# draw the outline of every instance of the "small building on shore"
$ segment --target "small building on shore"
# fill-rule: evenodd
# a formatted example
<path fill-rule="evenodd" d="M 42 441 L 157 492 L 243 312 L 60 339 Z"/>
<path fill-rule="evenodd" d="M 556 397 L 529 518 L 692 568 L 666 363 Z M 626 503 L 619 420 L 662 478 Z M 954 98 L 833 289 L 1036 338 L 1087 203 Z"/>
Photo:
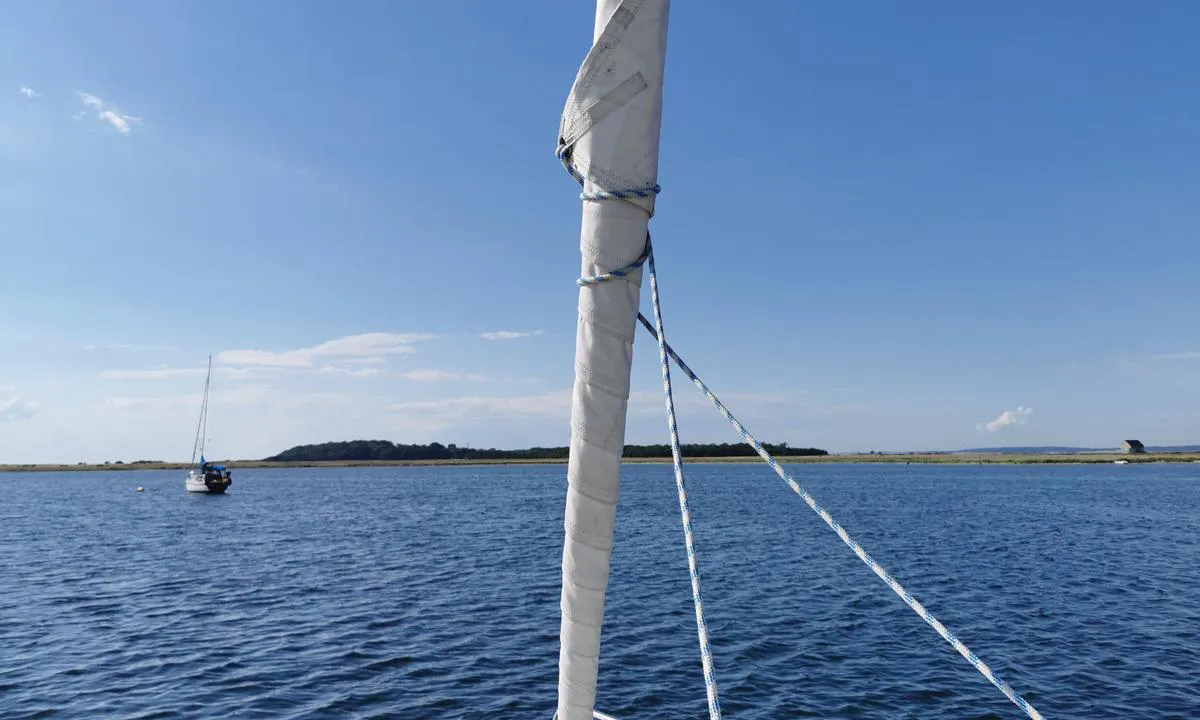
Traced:
<path fill-rule="evenodd" d="M 1146 449 L 1143 443 L 1138 440 L 1134 439 L 1132 440 L 1124 440 L 1121 444 L 1120 448 L 1121 452 L 1129 454 L 1139 454 L 1146 453 Z"/>

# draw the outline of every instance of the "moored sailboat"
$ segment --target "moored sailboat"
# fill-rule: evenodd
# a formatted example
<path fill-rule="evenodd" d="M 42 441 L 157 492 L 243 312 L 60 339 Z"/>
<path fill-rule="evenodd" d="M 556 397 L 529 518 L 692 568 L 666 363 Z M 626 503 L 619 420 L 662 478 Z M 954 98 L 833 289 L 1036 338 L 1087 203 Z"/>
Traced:
<path fill-rule="evenodd" d="M 208 462 L 204 457 L 204 449 L 207 424 L 207 416 L 212 367 L 211 356 L 209 356 L 205 387 L 203 394 L 202 405 L 191 462 L 195 463 L 199 454 L 199 464 L 188 472 L 185 482 L 186 492 L 219 494 L 224 493 L 231 484 L 231 472 L 224 466 Z"/>

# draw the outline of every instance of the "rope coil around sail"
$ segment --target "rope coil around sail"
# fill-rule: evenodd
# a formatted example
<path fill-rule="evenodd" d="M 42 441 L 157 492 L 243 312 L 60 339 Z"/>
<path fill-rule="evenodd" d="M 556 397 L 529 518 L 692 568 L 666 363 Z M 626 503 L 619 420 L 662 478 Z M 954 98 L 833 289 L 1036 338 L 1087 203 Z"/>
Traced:
<path fill-rule="evenodd" d="M 645 246 L 641 255 L 625 267 L 590 277 L 579 278 L 576 283 L 581 287 L 588 287 L 626 276 L 648 262 L 651 293 L 656 323 L 659 352 L 678 499 L 688 561 L 690 579 L 710 720 L 722 720 L 708 629 L 704 616 L 700 574 L 690 508 L 684 475 L 681 443 L 679 439 L 670 373 L 670 363 L 658 292 L 651 240 L 648 232 Z M 661 191 L 660 185 L 645 188 L 581 193 L 581 199 L 597 201 L 617 200 L 624 201 L 634 197 L 647 197 Z M 583 185 L 584 180 L 571 163 L 570 144 L 561 143 L 557 154 L 564 166 L 576 181 Z"/>

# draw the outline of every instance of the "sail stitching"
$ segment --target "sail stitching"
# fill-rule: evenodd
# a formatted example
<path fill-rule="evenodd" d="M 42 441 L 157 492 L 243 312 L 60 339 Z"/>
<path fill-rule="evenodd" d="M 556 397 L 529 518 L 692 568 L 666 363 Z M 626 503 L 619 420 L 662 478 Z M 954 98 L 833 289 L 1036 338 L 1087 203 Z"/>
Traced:
<path fill-rule="evenodd" d="M 705 619 L 698 559 L 696 551 L 691 511 L 685 483 L 681 444 L 679 439 L 670 373 L 670 366 L 662 318 L 650 235 L 647 233 L 644 249 L 640 256 L 624 267 L 597 275 L 577 279 L 579 287 L 589 287 L 626 276 L 648 262 L 652 301 L 656 321 L 659 352 L 677 492 L 688 562 L 689 572 L 710 720 L 721 720 L 719 697 L 707 624 Z M 581 197 L 586 200 L 618 200 L 628 202 L 634 197 L 645 197 L 660 192 L 660 186 L 627 190 L 584 192 Z M 570 154 L 570 144 L 560 144 L 558 156 L 572 176 L 582 185 L 584 179 L 574 170 Z"/>

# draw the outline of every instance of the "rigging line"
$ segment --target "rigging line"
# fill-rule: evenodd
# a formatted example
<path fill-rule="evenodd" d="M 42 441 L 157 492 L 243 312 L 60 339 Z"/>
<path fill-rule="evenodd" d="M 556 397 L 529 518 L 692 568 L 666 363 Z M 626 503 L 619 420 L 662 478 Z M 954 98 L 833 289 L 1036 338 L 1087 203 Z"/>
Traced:
<path fill-rule="evenodd" d="M 829 512 L 818 504 L 814 498 L 788 474 L 762 445 L 732 414 L 728 409 L 665 341 L 658 337 L 660 343 L 682 372 L 692 381 L 756 452 L 788 485 L 839 537 L 854 553 L 916 613 L 989 681 L 1033 720 L 1043 720 L 1043 716 L 1026 700 L 997 675 L 960 640 L 939 621 L 853 539 L 843 527 L 833 519 Z M 658 338 L 657 330 L 644 315 L 639 313 L 638 320 L 647 331 Z"/>

